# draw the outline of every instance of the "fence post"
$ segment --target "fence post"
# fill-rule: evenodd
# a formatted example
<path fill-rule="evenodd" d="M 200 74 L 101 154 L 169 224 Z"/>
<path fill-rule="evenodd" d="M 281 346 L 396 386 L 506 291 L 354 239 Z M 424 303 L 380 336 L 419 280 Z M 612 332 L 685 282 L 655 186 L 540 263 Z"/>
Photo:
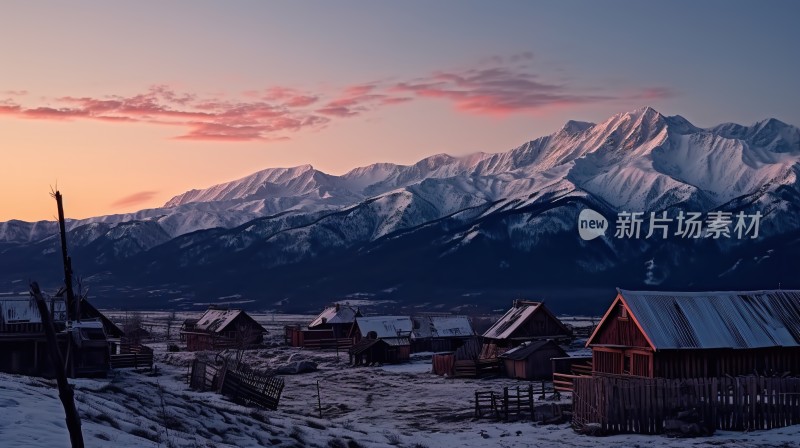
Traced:
<path fill-rule="evenodd" d="M 319 418 L 322 419 L 321 398 L 320 391 L 319 380 L 317 380 L 316 384 L 317 386 L 318 402 Z"/>
<path fill-rule="evenodd" d="M 505 420 L 508 421 L 509 413 L 508 414 L 509 404 L 509 399 L 508 388 L 507 385 L 504 389 L 503 401 L 504 407 Z"/>

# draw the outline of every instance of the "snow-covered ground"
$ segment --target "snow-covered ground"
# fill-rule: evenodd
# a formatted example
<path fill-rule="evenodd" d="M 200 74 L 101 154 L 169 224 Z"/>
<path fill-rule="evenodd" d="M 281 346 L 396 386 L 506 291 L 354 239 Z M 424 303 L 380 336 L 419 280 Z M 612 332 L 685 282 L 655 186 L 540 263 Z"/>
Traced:
<path fill-rule="evenodd" d="M 430 354 L 419 354 L 407 365 L 349 368 L 346 353 L 311 351 L 282 346 L 282 326 L 292 321 L 307 322 L 307 316 L 256 315 L 271 333 L 266 348 L 248 352 L 245 361 L 255 367 L 274 368 L 289 361 L 310 360 L 319 364 L 317 372 L 283 377 L 286 384 L 278 411 L 265 411 L 238 405 L 215 393 L 190 391 L 186 383 L 188 363 L 196 354 L 185 352 L 166 352 L 167 342 L 151 342 L 156 351 L 157 372 L 152 374 L 121 369 L 106 379 L 84 379 L 70 380 L 74 386 L 86 447 L 126 446 L 135 447 L 246 447 L 269 446 L 324 447 L 593 447 L 598 446 L 621 447 L 651 446 L 708 448 L 722 446 L 749 447 L 800 447 L 800 426 L 748 433 L 718 432 L 712 437 L 693 439 L 671 439 L 660 436 L 620 435 L 600 438 L 578 435 L 567 424 L 545 425 L 529 422 L 509 423 L 473 418 L 473 393 L 480 389 L 500 390 L 503 386 L 523 384 L 511 379 L 469 380 L 441 378 L 430 373 Z M 54 381 L 0 373 L 0 446 L 69 447 L 69 439 Z M 167 318 L 168 314 L 147 313 L 146 322 Z M 320 386 L 322 419 L 317 404 L 317 381 Z M 177 327 L 173 323 L 171 335 L 177 339 Z"/>

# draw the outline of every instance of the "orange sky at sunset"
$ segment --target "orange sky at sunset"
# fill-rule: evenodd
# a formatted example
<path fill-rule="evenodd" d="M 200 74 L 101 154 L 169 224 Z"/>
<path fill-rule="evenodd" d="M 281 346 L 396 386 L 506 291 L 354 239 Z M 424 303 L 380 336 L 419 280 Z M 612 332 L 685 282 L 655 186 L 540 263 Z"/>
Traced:
<path fill-rule="evenodd" d="M 800 125 L 798 89 L 792 89 L 800 75 L 800 63 L 780 51 L 781 43 L 798 41 L 798 27 L 779 24 L 792 14 L 775 15 L 763 8 L 701 6 L 688 16 L 678 8 L 658 5 L 575 3 L 558 4 L 430 2 L 235 2 L 231 4 L 201 1 L 53 4 L 8 1 L 0 15 L 0 53 L 4 58 L 0 77 L 0 153 L 4 169 L 0 182 L 0 221 L 53 219 L 56 204 L 48 195 L 56 183 L 65 196 L 67 217 L 80 218 L 158 207 L 184 191 L 229 181 L 265 168 L 309 164 L 332 175 L 375 162 L 413 163 L 427 155 L 504 151 L 559 129 L 569 119 L 597 121 L 616 113 L 650 105 L 665 114 L 680 114 L 702 127 L 730 121 L 747 124 L 769 117 Z M 757 52 L 768 70 L 737 62 L 743 55 Z M 680 20 L 684 31 L 676 34 L 669 24 Z"/>

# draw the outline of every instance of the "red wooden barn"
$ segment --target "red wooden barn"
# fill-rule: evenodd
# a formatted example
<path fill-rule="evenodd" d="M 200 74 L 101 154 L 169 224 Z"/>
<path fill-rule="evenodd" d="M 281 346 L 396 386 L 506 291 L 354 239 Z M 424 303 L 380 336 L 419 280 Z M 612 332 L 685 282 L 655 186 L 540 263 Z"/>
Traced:
<path fill-rule="evenodd" d="M 619 374 L 646 377 L 685 378 L 745 375 L 800 374 L 800 291 L 776 290 L 741 292 L 650 292 L 619 290 L 616 298 L 587 342 L 593 353 L 593 373 Z"/>

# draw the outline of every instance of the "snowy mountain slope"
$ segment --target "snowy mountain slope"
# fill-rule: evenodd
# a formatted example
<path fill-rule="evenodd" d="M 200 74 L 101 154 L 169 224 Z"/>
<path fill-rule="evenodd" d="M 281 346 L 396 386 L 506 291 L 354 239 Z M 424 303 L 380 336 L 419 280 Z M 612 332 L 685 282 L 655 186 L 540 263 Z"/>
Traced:
<path fill-rule="evenodd" d="M 507 152 L 454 157 L 440 153 L 409 166 L 381 163 L 358 168 L 338 177 L 307 166 L 267 169 L 239 180 L 178 195 L 161 208 L 68 222 L 71 246 L 90 274 L 104 272 L 110 289 L 118 282 L 192 285 L 196 280 L 237 283 L 246 278 L 241 290 L 269 289 L 271 294 L 299 294 L 299 287 L 310 296 L 335 290 L 347 295 L 361 288 L 413 296 L 421 291 L 465 287 L 522 291 L 538 284 L 557 284 L 579 275 L 581 284 L 617 281 L 640 282 L 644 285 L 694 284 L 729 272 L 778 280 L 786 275 L 779 262 L 791 258 L 798 247 L 800 192 L 800 133 L 797 128 L 770 118 L 750 126 L 725 124 L 702 130 L 679 116 L 666 117 L 649 107 L 613 116 L 599 124 L 571 121 L 553 134 L 533 140 Z M 619 211 L 649 212 L 662 210 L 760 212 L 763 216 L 760 241 L 623 241 L 607 236 L 589 243 L 580 240 L 574 228 L 580 208 L 589 207 L 611 217 Z M 0 222 L 0 252 L 8 259 L 26 259 L 25 263 L 0 263 L 8 276 L 18 279 L 51 263 L 57 249 L 54 223 Z M 706 270 L 685 270 L 686 259 L 702 262 Z M 242 293 L 208 283 L 207 287 L 222 294 Z"/>

